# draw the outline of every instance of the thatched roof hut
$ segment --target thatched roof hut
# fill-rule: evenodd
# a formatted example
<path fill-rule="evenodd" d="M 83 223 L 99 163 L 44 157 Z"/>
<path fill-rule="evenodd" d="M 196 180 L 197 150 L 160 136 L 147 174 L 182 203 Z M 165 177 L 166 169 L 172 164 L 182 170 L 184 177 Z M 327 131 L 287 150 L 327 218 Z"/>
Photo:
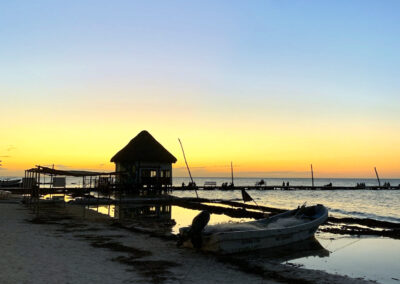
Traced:
<path fill-rule="evenodd" d="M 129 189 L 148 188 L 153 188 L 157 189 L 170 187 L 172 184 L 172 163 L 174 163 L 178 160 L 167 150 L 147 131 L 141 131 L 138 135 L 131 140 L 127 145 L 111 158 L 111 162 L 115 162 L 115 171 L 119 173 L 117 177 L 117 182 L 121 187 Z"/>
<path fill-rule="evenodd" d="M 118 163 L 132 162 L 136 161 L 145 162 L 172 163 L 174 163 L 178 160 L 167 150 L 147 131 L 143 130 L 135 137 L 122 149 L 111 158 L 111 162 Z"/>

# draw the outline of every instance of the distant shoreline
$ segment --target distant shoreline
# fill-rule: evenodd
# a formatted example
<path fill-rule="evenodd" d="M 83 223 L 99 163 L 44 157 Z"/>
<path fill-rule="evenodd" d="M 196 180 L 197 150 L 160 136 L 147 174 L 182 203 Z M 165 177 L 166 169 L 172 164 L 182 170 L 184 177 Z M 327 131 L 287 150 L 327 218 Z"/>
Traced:
<path fill-rule="evenodd" d="M 309 180 L 312 178 L 310 177 L 267 177 L 263 176 L 253 177 L 247 177 L 235 176 L 234 179 L 276 179 L 280 180 L 284 179 L 295 180 L 293 179 Z M 375 180 L 376 182 L 376 178 L 369 177 L 363 178 L 365 177 L 350 177 L 352 178 L 346 177 L 315 177 L 314 180 Z M 231 176 L 193 176 L 194 179 L 231 179 Z M 9 176 L 5 175 L 5 176 L 0 175 L 0 178 L 5 178 L 3 179 L 12 178 L 23 178 L 23 175 L 19 176 L 17 175 Z M 400 177 L 389 177 L 391 178 L 382 177 L 381 180 L 400 180 Z M 187 176 L 173 176 L 173 178 L 185 179 L 189 179 L 189 177 Z"/>

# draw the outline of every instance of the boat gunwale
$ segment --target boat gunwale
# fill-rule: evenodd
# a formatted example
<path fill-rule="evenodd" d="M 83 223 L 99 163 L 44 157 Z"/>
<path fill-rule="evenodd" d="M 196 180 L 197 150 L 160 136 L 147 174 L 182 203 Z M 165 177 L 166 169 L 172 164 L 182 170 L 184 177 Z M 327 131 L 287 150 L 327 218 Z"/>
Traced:
<path fill-rule="evenodd" d="M 290 231 L 301 228 L 305 228 L 312 227 L 318 224 L 318 226 L 326 221 L 328 217 L 328 211 L 326 207 L 322 205 L 315 205 L 309 207 L 322 206 L 322 212 L 321 216 L 320 216 L 315 219 L 311 220 L 308 222 L 296 225 L 280 228 L 271 228 L 265 227 L 267 228 L 256 230 L 258 229 L 250 230 L 241 230 L 233 231 L 217 232 L 203 233 L 203 236 L 207 237 L 216 236 L 227 236 L 235 234 L 235 235 L 253 233 L 252 236 L 267 232 L 267 231 L 271 233 L 268 235 L 273 235 L 278 234 L 283 232 L 281 231 Z M 280 214 L 274 216 L 270 219 L 266 218 L 249 222 L 245 222 L 241 224 L 261 223 L 266 220 L 270 221 L 272 218 L 277 219 L 284 216 L 289 215 L 293 213 L 299 209 L 293 209 L 295 210 L 290 210 Z"/>

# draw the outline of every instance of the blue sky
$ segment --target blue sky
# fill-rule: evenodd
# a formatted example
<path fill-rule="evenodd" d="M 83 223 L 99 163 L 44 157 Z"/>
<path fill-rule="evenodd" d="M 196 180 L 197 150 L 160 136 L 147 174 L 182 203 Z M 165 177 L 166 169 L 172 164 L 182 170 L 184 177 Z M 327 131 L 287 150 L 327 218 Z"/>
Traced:
<path fill-rule="evenodd" d="M 237 89 L 237 85 L 256 89 L 275 88 L 283 90 L 302 89 L 312 94 L 316 90 L 327 89 L 340 98 L 342 93 L 348 93 L 347 99 L 356 101 L 362 97 L 379 95 L 389 99 L 395 99 L 399 84 L 396 79 L 399 75 L 399 26 L 398 15 L 400 3 L 395 1 L 238 1 L 203 1 L 196 3 L 181 1 L 68 1 L 11 1 L 1 4 L 0 32 L 3 39 L 0 51 L 3 64 L 3 75 L 10 80 L 32 84 L 48 79 L 43 77 L 60 75 L 73 82 L 110 78 L 120 82 L 132 78 L 142 82 L 147 79 L 153 83 L 155 77 L 164 77 L 164 81 L 181 84 L 183 74 L 186 84 L 203 85 L 224 89 L 228 92 Z"/>
<path fill-rule="evenodd" d="M 191 122 L 204 130 L 210 125 L 221 128 L 228 127 L 233 116 L 239 131 L 250 124 L 262 127 L 268 122 L 282 126 L 282 132 L 297 129 L 307 135 L 316 130 L 340 136 L 340 129 L 350 126 L 345 134 L 363 135 L 368 131 L 372 135 L 391 132 L 391 141 L 399 141 L 400 118 L 398 114 L 400 83 L 400 23 L 398 19 L 400 2 L 395 1 L 119 1 L 3 1 L 0 5 L 0 98 L 4 110 L 2 120 L 14 113 L 23 118 L 13 126 L 18 128 L 24 117 L 35 113 L 26 110 L 27 105 L 44 111 L 38 122 L 47 123 L 48 116 L 67 121 L 70 116 L 85 118 L 88 110 L 93 120 L 101 119 L 96 110 L 107 112 L 111 116 L 124 114 L 121 119 L 130 123 L 139 121 L 126 108 L 143 115 L 154 116 L 156 111 L 168 105 L 170 112 L 163 110 L 163 115 L 171 117 L 166 123 L 176 129 L 178 122 L 177 113 L 190 110 Z M 157 122 L 152 123 L 141 128 L 157 128 Z M 65 122 L 64 127 L 73 129 L 74 124 Z M 6 142 L 11 145 L 14 138 L 10 135 Z M 318 129 L 309 126 L 314 123 L 318 124 Z"/>

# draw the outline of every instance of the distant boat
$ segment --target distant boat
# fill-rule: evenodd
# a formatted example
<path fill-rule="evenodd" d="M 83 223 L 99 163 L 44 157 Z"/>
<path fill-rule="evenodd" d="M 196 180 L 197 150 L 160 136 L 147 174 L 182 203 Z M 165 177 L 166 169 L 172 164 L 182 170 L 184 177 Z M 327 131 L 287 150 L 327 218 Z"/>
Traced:
<path fill-rule="evenodd" d="M 4 180 L 0 180 L 0 186 L 1 188 L 12 187 L 20 187 L 21 183 L 21 179 L 6 179 Z"/>
<path fill-rule="evenodd" d="M 249 222 L 239 223 L 231 223 L 206 226 L 201 233 L 201 249 L 205 251 L 217 252 L 225 254 L 256 250 L 282 246 L 312 238 L 319 226 L 327 220 L 328 216 L 328 211 L 326 207 L 320 204 L 313 206 L 304 206 L 276 215 L 272 217 Z M 180 236 L 182 243 L 185 247 L 193 247 L 194 240 L 199 238 L 193 237 L 191 227 L 184 227 L 180 229 Z M 196 227 L 195 219 L 192 226 Z"/>

